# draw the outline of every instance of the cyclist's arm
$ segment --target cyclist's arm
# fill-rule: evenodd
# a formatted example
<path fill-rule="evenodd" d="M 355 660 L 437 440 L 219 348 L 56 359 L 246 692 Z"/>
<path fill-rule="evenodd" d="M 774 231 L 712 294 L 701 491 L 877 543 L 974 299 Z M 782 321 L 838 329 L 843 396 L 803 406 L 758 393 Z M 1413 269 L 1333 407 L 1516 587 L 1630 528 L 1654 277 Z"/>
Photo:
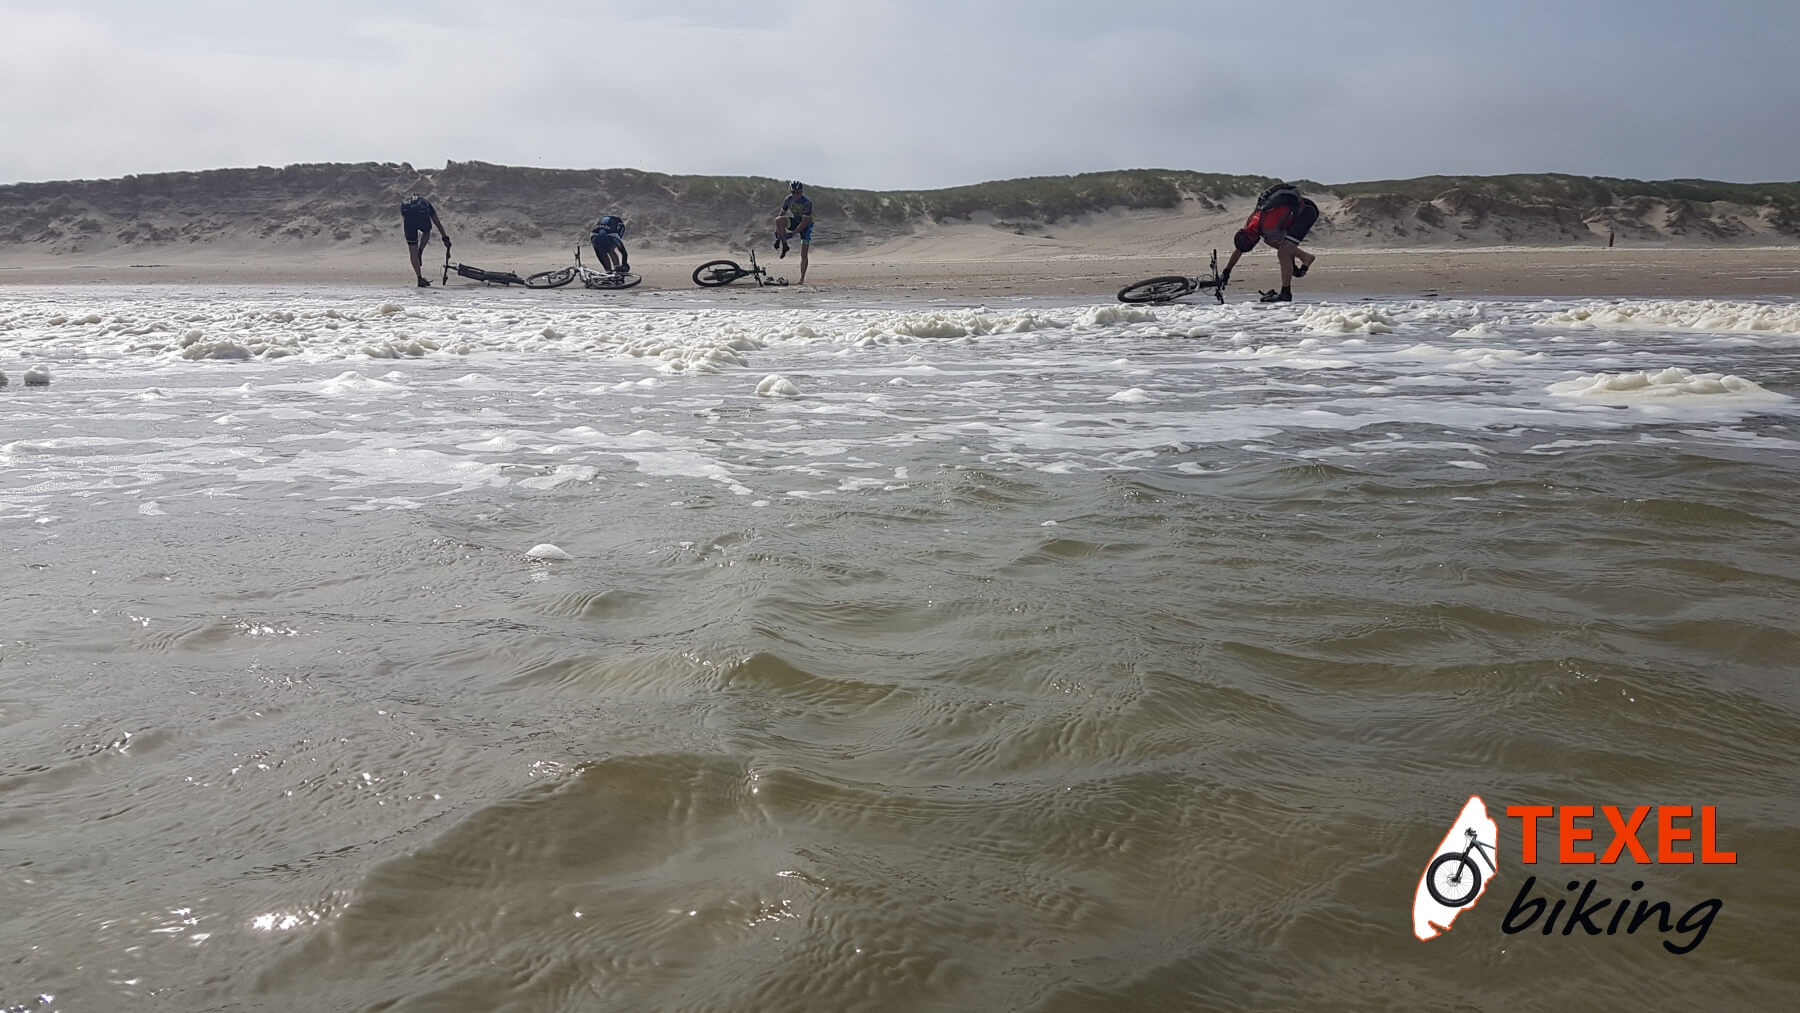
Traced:
<path fill-rule="evenodd" d="M 1223 275 L 1228 275 L 1239 261 L 1242 256 L 1242 252 L 1234 248 L 1226 264 L 1221 273 Z"/>
<path fill-rule="evenodd" d="M 450 237 L 446 228 L 442 222 L 434 208 L 430 213 L 431 222 L 436 226 L 442 240 L 448 245 L 450 242 Z"/>

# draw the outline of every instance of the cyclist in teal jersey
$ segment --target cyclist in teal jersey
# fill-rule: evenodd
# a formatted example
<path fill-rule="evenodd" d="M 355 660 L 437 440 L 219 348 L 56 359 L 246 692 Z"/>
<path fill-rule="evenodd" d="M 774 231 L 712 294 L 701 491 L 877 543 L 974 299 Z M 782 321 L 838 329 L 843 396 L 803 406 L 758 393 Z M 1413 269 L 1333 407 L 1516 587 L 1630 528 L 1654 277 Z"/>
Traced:
<path fill-rule="evenodd" d="M 795 236 L 799 237 L 802 247 L 801 254 L 799 283 L 804 285 L 809 262 L 809 253 L 814 221 L 812 200 L 804 194 L 803 183 L 794 181 L 778 212 L 775 233 L 775 246 L 784 258 L 789 251 L 788 237 Z"/>

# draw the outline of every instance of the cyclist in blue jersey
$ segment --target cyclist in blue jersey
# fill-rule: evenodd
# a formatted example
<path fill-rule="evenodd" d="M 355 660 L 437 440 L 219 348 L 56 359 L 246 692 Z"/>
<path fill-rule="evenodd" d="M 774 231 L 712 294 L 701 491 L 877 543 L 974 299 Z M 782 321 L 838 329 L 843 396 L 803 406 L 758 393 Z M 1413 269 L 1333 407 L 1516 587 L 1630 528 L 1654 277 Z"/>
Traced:
<path fill-rule="evenodd" d="M 814 221 L 812 200 L 804 194 L 803 183 L 794 181 L 778 212 L 775 230 L 775 246 L 784 258 L 789 251 L 788 237 L 795 236 L 799 238 L 802 246 L 799 283 L 804 285 L 808 266 Z"/>
<path fill-rule="evenodd" d="M 407 197 L 401 204 L 404 234 L 409 250 L 411 264 L 415 271 L 417 287 L 430 287 L 430 282 L 422 274 L 422 251 L 430 237 L 431 230 L 434 224 L 439 231 L 447 252 L 451 247 L 451 239 L 430 201 L 416 194 Z"/>
<path fill-rule="evenodd" d="M 601 217 L 593 228 L 590 240 L 597 258 L 608 273 L 621 274 L 629 272 L 628 255 L 623 240 L 627 224 L 617 215 L 608 214 Z"/>

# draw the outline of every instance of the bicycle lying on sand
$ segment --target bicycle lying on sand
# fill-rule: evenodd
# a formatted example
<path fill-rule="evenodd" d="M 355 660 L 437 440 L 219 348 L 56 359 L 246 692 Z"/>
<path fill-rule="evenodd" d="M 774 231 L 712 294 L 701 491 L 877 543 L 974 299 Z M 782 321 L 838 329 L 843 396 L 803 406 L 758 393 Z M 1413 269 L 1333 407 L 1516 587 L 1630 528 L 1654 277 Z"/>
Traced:
<path fill-rule="evenodd" d="M 604 290 L 632 288 L 641 283 L 641 276 L 627 271 L 607 272 L 586 267 L 581 263 L 581 247 L 578 243 L 575 249 L 576 262 L 575 269 L 577 275 L 586 288 Z"/>
<path fill-rule="evenodd" d="M 609 273 L 588 268 L 581 263 L 580 245 L 575 250 L 576 264 L 523 277 L 509 271 L 492 271 L 462 263 L 453 263 L 450 258 L 450 249 L 447 244 L 442 283 L 446 283 L 451 272 L 474 281 L 505 286 L 520 285 L 534 289 L 551 289 L 565 286 L 579 278 L 588 289 L 620 289 L 634 287 L 642 281 L 640 276 L 628 273 Z"/>
<path fill-rule="evenodd" d="M 1224 304 L 1223 292 L 1226 283 L 1219 273 L 1217 251 L 1213 250 L 1211 257 L 1209 276 L 1191 277 L 1183 276 L 1163 276 L 1149 279 L 1126 286 L 1118 292 L 1117 299 L 1125 303 L 1164 303 L 1186 296 L 1202 289 L 1210 289 L 1219 303 Z"/>
<path fill-rule="evenodd" d="M 608 272 L 587 267 L 581 261 L 581 245 L 575 247 L 575 265 L 538 273 L 524 278 L 524 284 L 533 288 L 559 288 L 579 279 L 588 289 L 621 289 L 634 287 L 642 281 L 640 276 L 627 272 Z"/>
<path fill-rule="evenodd" d="M 767 269 L 757 265 L 754 248 L 749 251 L 750 266 L 746 268 L 729 259 L 721 259 L 707 262 L 695 269 L 692 276 L 695 283 L 703 287 L 718 287 L 730 284 L 742 278 L 749 277 L 754 278 L 758 286 L 785 286 L 789 284 L 785 278 L 769 276 Z"/>
<path fill-rule="evenodd" d="M 453 272 L 461 277 L 487 284 L 496 284 L 504 286 L 519 285 L 536 288 L 546 288 L 557 287 L 553 284 L 545 284 L 540 281 L 533 282 L 541 276 L 535 275 L 530 279 L 522 277 L 511 271 L 494 271 L 459 262 L 451 262 L 451 244 L 445 243 L 445 259 L 441 284 L 447 284 L 449 275 Z"/>

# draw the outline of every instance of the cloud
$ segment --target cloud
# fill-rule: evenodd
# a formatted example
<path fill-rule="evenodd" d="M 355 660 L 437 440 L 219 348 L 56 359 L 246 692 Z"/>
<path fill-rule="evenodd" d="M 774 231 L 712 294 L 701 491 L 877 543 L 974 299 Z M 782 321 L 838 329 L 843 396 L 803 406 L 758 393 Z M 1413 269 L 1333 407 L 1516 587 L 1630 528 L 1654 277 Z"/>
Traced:
<path fill-rule="evenodd" d="M 65 178 L 292 162 L 482 160 L 512 164 L 800 177 L 825 185 L 890 188 L 942 186 L 1002 177 L 1146 166 L 1268 174 L 1331 181 L 1462 172 L 1560 171 L 1652 177 L 1778 178 L 1800 163 L 1800 138 L 1769 123 L 1772 106 L 1800 90 L 1800 74 L 1781 48 L 1800 33 L 1797 10 L 1724 0 L 1674 35 L 1668 0 L 1571 5 L 1521 0 L 1500 8 L 1393 0 L 1356 5 L 1294 0 L 1277 10 L 1208 1 L 1117 0 L 1110 4 L 1009 0 L 769 0 L 761 4 L 690 0 L 675 12 L 583 5 L 516 7 L 452 0 L 427 5 L 323 0 L 304 6 L 172 0 L 154 4 L 76 0 L 56 9 L 0 0 L 0 89 L 20 97 L 0 112 L 0 180 Z"/>

